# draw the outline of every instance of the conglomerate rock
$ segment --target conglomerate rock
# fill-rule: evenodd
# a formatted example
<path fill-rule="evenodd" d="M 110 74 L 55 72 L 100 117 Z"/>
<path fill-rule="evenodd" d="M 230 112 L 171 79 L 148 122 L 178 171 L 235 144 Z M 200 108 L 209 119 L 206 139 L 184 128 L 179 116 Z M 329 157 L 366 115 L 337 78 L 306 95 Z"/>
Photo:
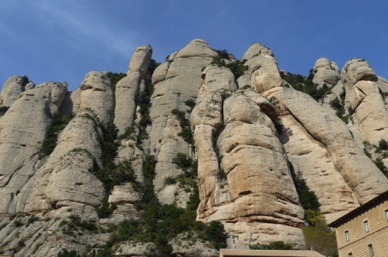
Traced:
<path fill-rule="evenodd" d="M 354 123 L 358 130 L 363 141 L 368 142 L 377 146 L 381 139 L 388 140 L 388 111 L 385 102 L 378 85 L 378 77 L 376 74 L 366 61 L 361 59 L 354 59 L 346 63 L 341 75 L 343 84 L 345 85 L 347 105 L 354 113 L 352 116 L 354 119 Z"/>
<path fill-rule="evenodd" d="M 325 147 L 336 169 L 341 175 L 353 192 L 360 203 L 364 203 L 386 190 L 388 186 L 387 179 L 377 168 L 373 163 L 355 143 L 352 135 L 346 125 L 336 116 L 328 112 L 309 96 L 301 92 L 292 89 L 279 87 L 266 92 L 266 96 L 276 98 L 284 112 L 291 115 L 295 122 L 300 124 L 308 134 L 315 139 L 312 143 Z M 289 139 L 293 138 L 292 127 L 291 128 Z M 338 176 L 334 176 L 332 181 L 343 181 L 335 179 Z M 320 185 L 320 190 L 328 191 Z M 325 179 L 331 179 L 328 174 Z M 350 192 L 345 194 L 351 196 Z M 355 202 L 352 199 L 349 203 Z M 304 178 L 309 181 L 308 177 Z M 316 160 L 317 163 L 321 160 Z M 323 200 L 325 198 L 318 198 Z"/>
<path fill-rule="evenodd" d="M 0 172 L 0 213 L 5 213 L 14 214 L 16 211 L 16 203 L 20 197 L 19 193 L 26 184 L 35 173 L 39 164 L 38 155 L 45 137 L 46 130 L 50 124 L 52 118 L 58 111 L 67 90 L 67 84 L 49 82 L 32 89 L 23 92 L 18 100 L 14 103 L 0 120 L 0 161 L 2 168 Z"/>
<path fill-rule="evenodd" d="M 9 107 L 10 106 L 19 98 L 21 93 L 27 90 L 31 89 L 35 87 L 34 83 L 29 81 L 27 77 L 14 76 L 10 78 L 3 84 L 3 86 L 0 95 L 0 106 L 5 106 Z"/>
<path fill-rule="evenodd" d="M 192 41 L 185 47 L 176 53 L 172 54 L 168 59 L 168 64 L 163 64 L 157 67 L 152 78 L 154 89 L 151 99 L 152 105 L 150 111 L 150 116 L 152 124 L 149 128 L 149 144 L 147 145 L 150 152 L 155 155 L 157 160 L 155 177 L 154 181 L 155 187 L 158 197 L 161 202 L 170 204 L 188 196 L 187 193 L 177 191 L 178 189 L 177 185 L 165 185 L 165 179 L 168 177 L 176 177 L 183 171 L 171 161 L 176 157 L 177 153 L 181 153 L 191 156 L 191 147 L 182 137 L 178 135 L 181 131 L 180 119 L 183 118 L 188 119 L 186 112 L 190 108 L 184 103 L 197 97 L 199 88 L 201 84 L 201 70 L 211 62 L 213 57 L 217 56 L 216 52 L 210 48 L 206 42 L 198 39 Z M 174 110 L 182 111 L 185 117 L 179 118 L 171 112 Z"/>
<path fill-rule="evenodd" d="M 310 75 L 316 89 L 327 88 L 328 92 L 318 102 L 308 95 L 294 89 L 281 78 L 276 58 L 270 49 L 259 43 L 254 43 L 246 52 L 240 62 L 225 51 L 215 51 L 202 39 L 195 39 L 182 49 L 171 54 L 154 70 L 156 62 L 151 59 L 152 49 L 149 45 L 137 47 L 131 59 L 126 76 L 117 83 L 114 92 L 107 73 L 94 71 L 88 73 L 78 89 L 68 93 L 66 83 L 47 82 L 36 87 L 24 77 L 15 76 L 6 81 L 0 95 L 0 242 L 0 249 L 15 256 L 54 256 L 65 249 L 83 254 L 110 246 L 114 255 L 145 255 L 162 246 L 170 246 L 172 253 L 182 256 L 217 256 L 217 251 L 193 231 L 180 232 L 167 240 L 163 234 L 157 241 L 142 242 L 118 236 L 117 231 L 121 232 L 120 222 L 128 220 L 140 225 L 150 210 L 139 209 L 145 196 L 156 196 L 155 202 L 185 208 L 196 196 L 193 186 L 198 185 L 199 201 L 196 220 L 204 222 L 220 221 L 228 234 L 227 248 L 247 248 L 252 245 L 281 241 L 292 244 L 297 249 L 305 246 L 301 228 L 306 226 L 303 210 L 294 181 L 296 177 L 303 179 L 317 197 L 321 211 L 327 221 L 331 221 L 388 189 L 388 180 L 363 150 L 376 149 L 371 155 L 381 168 L 388 165 L 386 145 L 388 122 L 387 100 L 388 82 L 376 74 L 366 61 L 359 59 L 348 61 L 340 74 L 337 64 L 325 58 L 317 59 Z M 331 103 L 336 97 L 343 110 L 342 120 L 337 117 Z M 71 116 L 70 122 L 57 132 L 56 118 Z M 126 173 L 132 178 L 112 182 L 118 171 Z M 190 168 L 182 166 L 178 157 L 190 162 Z M 150 168 L 150 160 L 155 160 L 155 170 L 145 170 Z M 160 215 L 162 208 L 154 210 L 153 215 Z M 52 148 L 49 152 L 44 151 L 49 144 Z M 107 160 L 107 151 L 114 155 Z"/>
<path fill-rule="evenodd" d="M 225 75 L 220 76 L 222 69 L 211 72 L 217 67 L 209 66 L 203 72 L 203 85 L 201 86 L 197 103 L 191 115 L 191 123 L 193 127 L 198 159 L 198 177 L 200 198 L 201 202 L 198 211 L 198 218 L 204 221 L 221 220 L 233 241 L 233 247 L 240 247 L 249 243 L 267 243 L 274 240 L 292 241 L 297 247 L 303 246 L 303 238 L 301 230 L 296 227 L 303 225 L 303 212 L 291 176 L 282 146 L 276 135 L 276 130 L 272 120 L 275 109 L 269 101 L 260 95 L 249 90 L 236 90 L 236 86 L 231 88 L 229 80 Z M 253 71 L 253 87 L 260 92 L 280 85 L 281 81 L 275 60 L 265 51 L 264 56 L 260 54 L 247 61 Z M 265 224 L 275 224 L 279 226 L 278 230 L 289 231 L 285 233 L 270 233 Z M 251 233 L 263 235 L 252 240 Z M 248 230 L 242 229 L 247 222 L 251 224 Z M 283 188 L 280 190 L 271 190 L 275 188 Z M 261 68 L 261 72 L 256 71 Z"/>
<path fill-rule="evenodd" d="M 145 86 L 141 85 L 150 82 L 146 82 L 146 77 L 152 53 L 152 48 L 148 45 L 146 46 L 138 47 L 132 57 L 128 69 L 127 76 L 122 79 L 117 83 L 115 92 L 116 98 L 115 111 L 115 115 L 114 122 L 118 130 L 119 135 L 123 134 L 127 128 L 131 127 L 133 122 L 136 109 L 136 99 L 144 90 Z"/>
<path fill-rule="evenodd" d="M 319 58 L 315 63 L 313 68 L 313 72 L 314 76 L 313 79 L 313 83 L 318 85 L 318 87 L 322 87 L 324 84 L 329 85 L 334 85 L 340 80 L 340 76 L 338 66 L 335 62 L 333 62 L 326 58 Z"/>
<path fill-rule="evenodd" d="M 33 212 L 52 209 L 57 209 L 66 206 L 71 206 L 73 202 L 91 206 L 98 206 L 104 197 L 105 193 L 104 186 L 100 180 L 92 173 L 96 165 L 101 165 L 101 161 L 95 161 L 101 159 L 101 150 L 98 138 L 102 135 L 96 126 L 96 124 L 90 113 L 85 112 L 77 115 L 61 133 L 56 147 L 49 157 L 47 161 L 37 172 L 32 181 L 33 184 L 31 192 L 26 192 L 29 196 L 26 202 L 25 212 Z"/>
<path fill-rule="evenodd" d="M 268 54 L 261 54 L 255 57 L 248 63 L 251 73 L 252 71 L 251 80 L 251 86 L 253 86 L 256 92 L 261 93 L 275 87 L 279 87 L 282 82 L 278 68 L 276 59 L 272 56 Z"/>
<path fill-rule="evenodd" d="M 99 122 L 106 124 L 111 121 L 112 117 L 113 109 L 113 93 L 111 87 L 111 83 L 109 79 L 106 75 L 101 72 L 91 71 L 85 77 L 83 81 L 80 86 L 80 111 L 91 109 L 97 116 Z"/>
<path fill-rule="evenodd" d="M 212 122 L 213 116 L 206 120 L 206 116 L 195 117 L 201 115 L 201 111 L 196 107 L 192 114 L 192 121 L 198 120 L 203 122 L 194 125 L 194 136 L 198 152 L 198 169 L 199 189 L 201 202 L 198 211 L 198 217 L 203 221 L 219 220 L 223 221 L 231 237 L 236 238 L 233 247 L 242 246 L 249 241 L 253 243 L 265 243 L 275 240 L 291 241 L 300 247 L 303 243 L 303 237 L 300 229 L 295 228 L 303 224 L 303 214 L 282 147 L 276 136 L 276 129 L 270 118 L 262 110 L 259 105 L 241 92 L 236 92 L 227 98 L 222 99 L 222 93 L 218 92 L 218 98 L 223 100 L 218 102 L 223 115 L 220 115 L 221 121 L 217 123 Z M 293 231 L 292 235 L 267 233 L 269 229 L 264 226 L 255 226 L 259 224 L 279 224 L 279 230 Z M 253 233 L 262 234 L 259 240 L 253 240 L 249 237 Z M 207 101 L 210 109 L 214 110 L 213 104 L 218 103 L 213 101 Z M 247 223 L 251 224 L 249 231 L 241 229 Z M 210 99 L 217 99 L 217 93 L 213 93 Z M 267 108 L 272 105 L 264 99 Z M 221 133 L 218 131 L 224 127 Z M 283 190 L 277 190 L 278 186 Z M 200 102 L 198 107 L 203 106 Z M 286 228 L 280 229 L 281 225 Z M 253 92 L 247 95 L 252 96 Z"/>

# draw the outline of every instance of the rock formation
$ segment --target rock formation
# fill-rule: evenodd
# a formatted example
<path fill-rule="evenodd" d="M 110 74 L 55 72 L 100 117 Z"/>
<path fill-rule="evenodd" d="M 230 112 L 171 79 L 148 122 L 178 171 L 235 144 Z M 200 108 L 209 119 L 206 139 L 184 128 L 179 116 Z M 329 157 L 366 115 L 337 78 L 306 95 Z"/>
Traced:
<path fill-rule="evenodd" d="M 109 78 L 100 72 L 92 71 L 87 74 L 82 82 L 80 86 L 80 111 L 88 110 L 89 109 L 96 114 L 98 121 L 107 124 L 112 119 L 113 105 L 113 94 L 111 88 L 111 84 Z"/>
<path fill-rule="evenodd" d="M 132 58 L 131 59 L 126 77 L 121 80 L 117 83 L 115 92 L 116 96 L 115 114 L 115 118 L 114 122 L 120 134 L 124 134 L 125 130 L 132 126 L 134 121 L 134 116 L 136 112 L 136 99 L 140 94 L 144 93 L 145 88 L 146 79 L 148 68 L 151 58 L 152 52 L 152 48 L 149 46 L 143 46 L 137 48 Z"/>
<path fill-rule="evenodd" d="M 79 114 L 73 118 L 59 136 L 57 145 L 44 165 L 37 171 L 36 176 L 33 182 L 32 192 L 28 192 L 28 196 L 25 209 L 26 212 L 34 212 L 53 209 L 58 209 L 64 206 L 69 206 L 82 204 L 84 209 L 87 205 L 94 206 L 98 206 L 104 197 L 104 187 L 100 180 L 92 174 L 95 165 L 101 165 L 101 151 L 99 141 L 101 133 L 96 126 L 95 121 L 90 113 L 85 112 Z"/>
<path fill-rule="evenodd" d="M 341 75 L 343 83 L 345 87 L 347 98 L 346 96 L 347 107 L 355 114 L 351 116 L 354 118 L 354 122 L 359 131 L 362 140 L 377 145 L 381 139 L 388 140 L 388 112 L 382 95 L 378 86 L 378 77 L 376 74 L 366 61 L 361 59 L 354 59 L 346 63 Z M 374 110 L 381 110 L 377 112 Z"/>
<path fill-rule="evenodd" d="M 3 86 L 0 95 L 0 102 L 1 102 L 3 106 L 7 106 L 8 107 L 12 105 L 20 96 L 20 94 L 26 90 L 31 89 L 35 87 L 34 83 L 29 81 L 27 77 L 13 76 L 6 81 Z"/>
<path fill-rule="evenodd" d="M 171 204 L 179 201 L 179 198 L 188 198 L 187 193 L 181 191 L 177 184 L 173 185 L 165 185 L 166 178 L 178 176 L 182 171 L 172 160 L 179 152 L 191 156 L 191 147 L 182 137 L 178 135 L 182 130 L 179 118 L 171 111 L 176 110 L 183 112 L 184 116 L 180 118 L 188 119 L 186 112 L 190 108 L 184 103 L 197 97 L 201 81 L 201 70 L 211 62 L 213 57 L 217 56 L 217 53 L 209 47 L 205 41 L 197 39 L 192 41 L 185 47 L 179 51 L 170 55 L 166 63 L 160 65 L 155 71 L 152 80 L 154 91 L 151 98 L 152 104 L 150 111 L 150 116 L 152 124 L 149 130 L 149 151 L 155 155 L 157 160 L 154 183 L 157 194 L 159 199 L 162 203 Z"/>
<path fill-rule="evenodd" d="M 365 60 L 355 59 L 348 61 L 340 73 L 337 64 L 325 58 L 317 59 L 308 78 L 297 76 L 299 85 L 287 80 L 294 75 L 280 71 L 274 53 L 262 44 L 256 43 L 250 46 L 240 61 L 226 51 L 213 50 L 204 40 L 195 39 L 182 49 L 170 54 L 164 63 L 158 65 L 152 58 L 152 46 L 138 46 L 130 60 L 127 73 L 115 78 L 113 73 L 92 71 L 87 74 L 77 90 L 68 93 L 67 83 L 47 82 L 36 87 L 25 77 L 14 76 L 6 81 L 0 94 L 0 253 L 18 256 L 55 256 L 66 250 L 86 254 L 97 250 L 101 254 L 147 255 L 152 252 L 192 256 L 217 256 L 218 247 L 243 248 L 280 240 L 296 248 L 305 248 L 302 228 L 308 224 L 297 181 L 303 180 L 318 199 L 320 212 L 329 222 L 388 189 L 388 114 L 387 107 L 388 81 L 377 75 Z"/>
<path fill-rule="evenodd" d="M 337 63 L 333 62 L 326 58 L 319 58 L 315 63 L 315 64 L 312 71 L 314 75 L 313 80 L 314 84 L 318 85 L 318 87 L 322 87 L 325 84 L 331 86 L 336 85 L 336 84 L 340 79 L 339 69 Z"/>
<path fill-rule="evenodd" d="M 0 202 L 0 213 L 9 214 L 14 214 L 17 212 L 22 212 L 25 210 L 17 210 L 17 204 L 19 200 L 24 200 L 19 194 L 23 189 L 26 184 L 35 174 L 40 163 L 38 156 L 45 138 L 46 130 L 51 122 L 52 116 L 56 114 L 64 98 L 67 88 L 66 84 L 49 82 L 51 83 L 45 83 L 33 89 L 28 90 L 22 93 L 19 98 L 8 110 L 0 120 L 0 161 L 3 168 L 0 175 L 0 193 L 2 196 Z"/>

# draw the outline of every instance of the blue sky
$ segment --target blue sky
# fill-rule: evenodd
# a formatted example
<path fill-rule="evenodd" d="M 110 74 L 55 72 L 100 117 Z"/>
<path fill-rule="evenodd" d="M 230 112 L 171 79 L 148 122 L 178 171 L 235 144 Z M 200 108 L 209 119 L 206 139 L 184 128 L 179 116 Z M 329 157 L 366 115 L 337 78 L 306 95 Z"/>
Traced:
<path fill-rule="evenodd" d="M 22 0 L 0 0 L 0 83 L 3 84 L 8 77 L 15 75 L 26 75 L 37 84 L 47 81 L 65 81 L 69 83 L 69 90 L 75 90 L 89 71 L 93 70 L 119 72 L 126 72 L 131 55 L 137 46 L 149 44 L 153 47 L 153 58 L 162 63 L 167 55 L 182 48 L 192 39 L 201 38 L 205 40 L 215 49 L 226 49 L 240 59 L 244 53 L 253 42 L 260 42 L 272 49 L 279 62 L 279 68 L 306 76 L 318 57 L 326 57 L 336 62 L 341 69 L 347 60 L 357 57 L 366 59 L 379 75 L 388 78 L 388 0 L 362 0 L 321 1 L 315 0 L 198 0 L 194 1 L 178 0 Z"/>

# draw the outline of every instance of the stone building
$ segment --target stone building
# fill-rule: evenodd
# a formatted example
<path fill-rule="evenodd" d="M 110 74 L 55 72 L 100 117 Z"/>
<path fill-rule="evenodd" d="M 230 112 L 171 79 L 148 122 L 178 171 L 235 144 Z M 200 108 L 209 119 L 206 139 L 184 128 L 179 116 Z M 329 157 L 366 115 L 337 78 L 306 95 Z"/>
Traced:
<path fill-rule="evenodd" d="M 388 191 L 378 196 L 329 224 L 329 226 L 336 228 L 336 235 L 339 254 L 339 257 L 356 257 L 360 256 L 367 257 L 386 257 L 388 253 Z"/>
<path fill-rule="evenodd" d="M 219 257 L 324 257 L 324 256 L 315 251 L 309 250 L 256 250 L 236 249 L 222 249 L 221 248 Z"/>

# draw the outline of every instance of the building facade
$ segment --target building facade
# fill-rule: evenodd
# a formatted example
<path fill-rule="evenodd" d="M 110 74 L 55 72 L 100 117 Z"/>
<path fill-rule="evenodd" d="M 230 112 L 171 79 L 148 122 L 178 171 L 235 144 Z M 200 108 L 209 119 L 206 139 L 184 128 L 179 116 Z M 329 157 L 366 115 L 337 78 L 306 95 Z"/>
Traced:
<path fill-rule="evenodd" d="M 386 192 L 380 195 L 329 224 L 329 226 L 336 228 L 336 234 L 339 256 L 340 257 L 388 257 L 388 190 Z"/>

